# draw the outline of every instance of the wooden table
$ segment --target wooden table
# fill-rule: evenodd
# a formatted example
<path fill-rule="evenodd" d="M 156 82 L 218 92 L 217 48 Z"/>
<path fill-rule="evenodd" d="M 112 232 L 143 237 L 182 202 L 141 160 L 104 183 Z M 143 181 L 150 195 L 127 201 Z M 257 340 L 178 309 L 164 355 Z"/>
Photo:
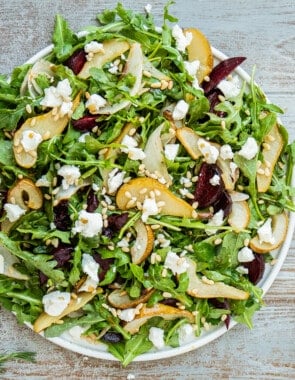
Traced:
<path fill-rule="evenodd" d="M 237 326 L 215 341 L 197 350 L 180 356 L 154 362 L 134 363 L 124 370 L 118 362 L 106 361 L 84 357 L 79 354 L 67 351 L 43 339 L 24 326 L 19 326 L 13 316 L 7 311 L 0 309 L 0 352 L 16 350 L 30 350 L 37 353 L 37 363 L 10 362 L 2 379 L 126 379 L 128 374 L 134 374 L 136 379 L 289 379 L 295 379 L 295 309 L 294 305 L 295 297 L 294 275 L 295 271 L 295 238 L 287 258 L 277 278 L 265 298 L 266 305 L 254 318 L 255 329 L 249 330 L 243 326 Z M 249 59 L 242 65 L 249 73 L 256 64 L 256 81 L 261 84 L 271 100 L 287 111 L 282 120 L 289 130 L 292 140 L 295 136 L 295 76 L 294 72 L 295 34 L 295 7 L 294 0 L 235 0 L 178 0 L 172 8 L 174 13 L 179 19 L 179 24 L 185 26 L 196 26 L 205 32 L 212 44 L 230 56 L 244 55 Z M 50 1 L 28 0 L 0 0 L 0 73 L 9 73 L 14 66 L 22 64 L 32 55 L 50 43 L 55 13 L 60 13 L 66 17 L 72 27 L 77 31 L 94 22 L 95 15 L 101 10 L 115 5 L 116 1 L 110 0 L 62 0 Z M 150 0 L 156 20 L 161 21 L 160 14 L 165 1 L 159 0 Z M 123 4 L 135 10 L 142 10 L 147 2 L 127 0 Z"/>

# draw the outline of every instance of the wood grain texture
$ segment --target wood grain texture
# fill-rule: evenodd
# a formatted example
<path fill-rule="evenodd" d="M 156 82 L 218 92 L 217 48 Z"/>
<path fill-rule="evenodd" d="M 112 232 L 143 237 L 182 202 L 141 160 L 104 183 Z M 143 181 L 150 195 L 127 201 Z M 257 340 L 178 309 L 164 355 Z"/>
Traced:
<path fill-rule="evenodd" d="M 19 326 L 13 316 L 5 310 L 0 309 L 0 352 L 25 349 L 37 352 L 37 363 L 12 362 L 0 379 L 111 379 L 117 380 L 126 379 L 128 374 L 133 373 L 136 379 L 188 379 L 295 379 L 295 288 L 294 284 L 295 272 L 295 242 L 294 238 L 286 260 L 277 278 L 265 298 L 266 306 L 254 317 L 254 330 L 249 330 L 243 326 L 237 326 L 215 341 L 195 351 L 169 359 L 143 363 L 133 363 L 125 370 L 119 363 L 83 357 L 82 355 L 67 351 L 43 339 L 24 326 Z M 204 31 L 213 45 L 228 55 L 246 55 L 248 60 L 242 65 L 249 73 L 256 64 L 256 80 L 263 88 L 271 100 L 281 106 L 287 113 L 281 117 L 283 122 L 290 132 L 291 139 L 295 139 L 295 67 L 295 9 L 294 0 L 247 0 L 182 0 L 178 0 L 172 9 L 179 19 L 179 24 L 186 26 L 196 26 Z M 94 22 L 95 16 L 101 10 L 115 5 L 117 1 L 107 0 L 46 1 L 32 0 L 0 0 L 0 72 L 8 74 L 14 66 L 21 64 L 31 56 L 50 43 L 55 13 L 61 13 L 66 17 L 72 27 L 77 31 Z M 153 7 L 155 18 L 160 24 L 162 8 L 166 1 L 148 1 Z M 123 5 L 136 10 L 142 10 L 147 1 L 124 0 Z"/>

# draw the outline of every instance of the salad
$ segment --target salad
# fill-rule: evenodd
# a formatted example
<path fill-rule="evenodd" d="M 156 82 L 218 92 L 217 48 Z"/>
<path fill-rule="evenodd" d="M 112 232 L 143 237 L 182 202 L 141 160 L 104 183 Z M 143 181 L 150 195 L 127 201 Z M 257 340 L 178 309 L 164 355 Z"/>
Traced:
<path fill-rule="evenodd" d="M 170 1 L 164 9 L 162 27 L 155 26 L 149 6 L 142 15 L 126 9 L 119 3 L 115 9 L 105 11 L 97 16 L 98 26 L 92 26 L 77 35 L 61 15 L 56 15 L 52 50 L 34 63 L 15 68 L 10 77 L 0 76 L 0 199 L 1 203 L 0 260 L 0 301 L 2 306 L 13 312 L 20 323 L 30 323 L 35 331 L 49 337 L 59 336 L 67 331 L 73 338 L 106 345 L 109 352 L 126 366 L 136 357 L 148 351 L 183 345 L 215 326 L 229 324 L 232 319 L 251 328 L 253 315 L 263 304 L 259 283 L 267 265 L 274 265 L 275 251 L 283 242 L 287 233 L 289 212 L 295 210 L 291 180 L 295 154 L 295 144 L 288 144 L 288 134 L 276 116 L 283 110 L 269 102 L 255 82 L 245 83 L 234 71 L 246 57 L 233 57 L 220 62 L 214 62 L 211 46 L 202 32 L 194 28 L 182 29 L 169 11 Z"/>

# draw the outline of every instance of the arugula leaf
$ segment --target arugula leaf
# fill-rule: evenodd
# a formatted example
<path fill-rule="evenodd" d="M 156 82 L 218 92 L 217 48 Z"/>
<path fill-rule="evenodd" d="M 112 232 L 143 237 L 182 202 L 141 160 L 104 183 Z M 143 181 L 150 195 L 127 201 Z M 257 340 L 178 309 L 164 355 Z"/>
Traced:
<path fill-rule="evenodd" d="M 78 42 L 78 38 L 74 33 L 69 27 L 67 21 L 58 13 L 55 18 L 55 22 L 53 36 L 53 40 L 54 46 L 53 51 L 59 60 L 63 61 L 69 57 L 73 50 L 73 46 Z"/>

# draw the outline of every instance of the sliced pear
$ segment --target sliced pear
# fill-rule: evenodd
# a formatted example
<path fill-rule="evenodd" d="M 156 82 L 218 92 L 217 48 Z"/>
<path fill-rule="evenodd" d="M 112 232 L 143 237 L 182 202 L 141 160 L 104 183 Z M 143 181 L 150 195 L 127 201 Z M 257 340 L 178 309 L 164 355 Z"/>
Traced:
<path fill-rule="evenodd" d="M 26 210 L 31 209 L 40 209 L 43 204 L 43 195 L 41 190 L 28 178 L 20 179 L 8 192 L 8 196 L 7 197 L 8 203 L 16 204 L 22 208 Z"/>
<path fill-rule="evenodd" d="M 222 159 L 219 155 L 216 162 L 218 166 L 221 170 L 222 172 L 221 176 L 224 183 L 225 189 L 229 191 L 233 191 L 235 187 L 235 185 L 239 177 L 239 171 L 238 167 L 234 172 L 232 171 L 230 166 L 231 160 L 226 160 Z M 218 143 L 214 146 L 218 147 Z"/>
<path fill-rule="evenodd" d="M 151 77 L 152 77 L 159 80 L 159 81 L 164 80 L 168 82 L 172 79 L 171 78 L 159 70 L 145 57 L 144 58 L 143 69 L 148 72 L 150 73 Z"/>
<path fill-rule="evenodd" d="M 36 98 L 38 96 L 42 95 L 43 91 L 42 90 L 39 86 L 36 81 L 36 78 L 40 75 L 45 75 L 50 79 L 54 77 L 54 73 L 53 68 L 55 65 L 50 62 L 43 59 L 41 59 L 36 62 L 28 71 L 25 77 L 21 86 L 20 91 L 21 96 L 24 96 L 27 90 L 32 98 Z"/>
<path fill-rule="evenodd" d="M 129 91 L 130 96 L 136 96 L 140 91 L 142 86 L 143 64 L 143 55 L 141 45 L 138 43 L 133 43 L 131 46 L 123 73 L 123 74 L 128 75 L 126 74 L 131 74 L 135 77 L 135 81 L 133 87 Z M 127 108 L 131 104 L 131 100 L 122 100 L 111 105 L 107 105 L 99 109 L 99 114 L 112 114 L 116 113 L 122 109 Z"/>
<path fill-rule="evenodd" d="M 171 176 L 169 175 L 167 167 L 165 163 L 163 144 L 161 140 L 161 133 L 163 128 L 165 124 L 163 123 L 154 130 L 151 134 L 148 139 L 145 147 L 144 152 L 146 156 L 142 161 L 146 169 L 151 173 L 156 173 L 160 176 L 164 178 L 169 187 L 172 183 Z"/>
<path fill-rule="evenodd" d="M 156 196 L 156 202 L 163 202 L 160 213 L 164 215 L 179 216 L 181 217 L 192 218 L 195 213 L 195 211 L 192 206 L 180 198 L 177 197 L 162 184 L 156 180 L 151 178 L 135 178 L 124 184 L 119 189 L 116 196 L 116 202 L 119 209 L 126 210 L 135 207 L 137 204 L 132 204 L 131 199 L 136 199 L 136 203 L 138 202 L 142 204 L 144 202 L 145 198 L 151 196 L 149 195 L 152 191 Z"/>
<path fill-rule="evenodd" d="M 232 203 L 232 209 L 230 214 L 229 215 L 228 220 L 228 224 L 233 227 L 234 232 L 239 232 L 247 228 L 248 225 L 250 221 L 250 209 L 247 201 L 245 200 L 243 201 L 236 201 Z"/>
<path fill-rule="evenodd" d="M 144 293 L 138 298 L 134 299 L 130 298 L 128 294 L 125 292 L 127 294 L 122 294 L 122 290 L 121 289 L 117 289 L 115 290 L 109 294 L 108 299 L 109 303 L 114 307 L 118 309 L 124 309 L 133 308 L 142 303 L 146 303 L 151 296 L 155 290 L 153 289 L 149 290 Z"/>
<path fill-rule="evenodd" d="M 73 195 L 77 193 L 78 190 L 82 188 L 90 185 L 92 183 L 88 180 L 84 180 L 77 185 L 73 185 L 69 186 L 66 190 L 61 187 L 59 189 L 55 196 L 55 200 L 57 204 L 61 201 L 70 199 Z"/>
<path fill-rule="evenodd" d="M 234 287 L 228 285 L 222 282 L 215 282 L 211 284 L 203 282 L 198 276 L 196 272 L 197 266 L 196 262 L 189 258 L 185 258 L 190 264 L 187 272 L 189 279 L 189 284 L 187 289 L 187 293 L 193 297 L 198 298 L 226 298 L 240 300 L 245 300 L 249 298 L 249 293 Z"/>
<path fill-rule="evenodd" d="M 130 123 L 126 123 L 120 134 L 112 143 L 120 145 L 126 135 L 128 135 L 131 129 L 136 127 L 134 124 L 129 122 Z M 105 160 L 109 160 L 110 162 L 114 163 L 117 157 L 120 153 L 120 148 L 111 147 L 107 149 L 108 150 L 104 153 L 103 157 Z M 104 182 L 104 186 L 108 189 L 107 181 L 108 177 L 108 174 L 114 169 L 110 168 L 101 168 L 100 171 L 102 178 Z"/>
<path fill-rule="evenodd" d="M 124 327 L 125 330 L 131 334 L 135 334 L 139 331 L 140 327 L 150 319 L 154 317 L 161 317 L 166 320 L 173 320 L 179 318 L 185 318 L 191 323 L 193 323 L 195 319 L 192 313 L 186 310 L 181 310 L 177 308 L 159 303 L 150 308 L 145 305 L 140 309 L 140 313 L 132 321 L 127 323 Z"/>
<path fill-rule="evenodd" d="M 263 160 L 259 169 L 262 169 L 264 174 L 257 173 L 257 184 L 258 192 L 266 192 L 268 189 L 271 183 L 273 171 L 279 157 L 282 151 L 284 142 L 282 136 L 280 132 L 277 124 L 275 124 L 270 131 L 268 135 L 266 135 L 264 142 L 264 146 L 262 152 Z"/>
<path fill-rule="evenodd" d="M 17 269 L 15 269 L 14 265 L 19 262 L 17 258 L 8 251 L 5 247 L 1 246 L 0 247 L 0 254 L 3 258 L 3 272 L 0 272 L 0 273 L 5 275 L 11 278 L 14 278 L 20 280 L 28 280 L 29 276 L 25 274 L 20 273 Z"/>
<path fill-rule="evenodd" d="M 55 115 L 52 110 L 42 115 L 35 116 L 26 120 L 19 129 L 15 133 L 13 142 L 14 142 L 13 148 L 15 159 L 18 165 L 25 168 L 29 168 L 33 167 L 37 159 L 37 149 L 32 151 L 27 152 L 22 148 L 21 143 L 23 132 L 28 131 L 32 131 L 41 135 L 43 141 L 50 139 L 55 136 L 61 134 L 66 127 L 70 119 L 68 115 L 61 117 L 56 120 Z M 80 99 L 80 95 L 78 95 L 73 102 L 72 110 L 75 110 L 79 103 Z"/>
<path fill-rule="evenodd" d="M 118 39 L 111 39 L 113 40 L 103 41 L 103 48 L 104 52 L 101 52 L 94 54 L 93 58 L 85 63 L 81 71 L 79 72 L 78 77 L 83 78 L 81 79 L 86 79 L 90 77 L 90 68 L 101 68 L 107 63 L 111 62 L 118 57 L 125 53 L 130 47 L 129 42 Z"/>
<path fill-rule="evenodd" d="M 44 312 L 40 315 L 34 323 L 33 328 L 35 332 L 39 333 L 54 323 L 58 323 L 62 318 L 69 314 L 82 308 L 89 302 L 98 294 L 102 293 L 102 288 L 97 288 L 95 292 L 89 293 L 91 292 L 82 292 L 72 297 L 70 302 L 66 309 L 58 316 L 52 316 Z"/>
<path fill-rule="evenodd" d="M 264 242 L 260 242 L 258 235 L 251 239 L 249 244 L 251 249 L 255 252 L 260 254 L 264 254 L 276 249 L 282 244 L 285 239 L 287 233 L 288 225 L 288 217 L 286 213 L 283 213 L 272 216 L 272 230 L 275 242 L 273 244 Z"/>
<path fill-rule="evenodd" d="M 200 83 L 203 81 L 204 77 L 209 75 L 212 70 L 213 66 L 213 56 L 211 47 L 209 42 L 203 33 L 199 30 L 195 28 L 189 28 L 184 31 L 189 32 L 192 34 L 192 40 L 190 44 L 187 48 L 188 56 L 189 61 L 193 61 L 196 60 L 200 61 L 200 67 L 197 73 L 198 82 Z"/>
<path fill-rule="evenodd" d="M 145 260 L 149 256 L 153 249 L 154 239 L 154 235 L 153 231 L 150 226 L 144 223 L 139 218 L 134 225 L 134 227 L 136 234 L 136 239 L 133 245 L 130 250 L 133 264 L 139 264 Z"/>
<path fill-rule="evenodd" d="M 198 142 L 200 138 L 200 137 L 195 131 L 188 127 L 184 127 L 176 129 L 176 136 L 177 138 L 181 143 L 189 155 L 195 160 L 202 156 L 202 154 L 198 147 Z"/>

